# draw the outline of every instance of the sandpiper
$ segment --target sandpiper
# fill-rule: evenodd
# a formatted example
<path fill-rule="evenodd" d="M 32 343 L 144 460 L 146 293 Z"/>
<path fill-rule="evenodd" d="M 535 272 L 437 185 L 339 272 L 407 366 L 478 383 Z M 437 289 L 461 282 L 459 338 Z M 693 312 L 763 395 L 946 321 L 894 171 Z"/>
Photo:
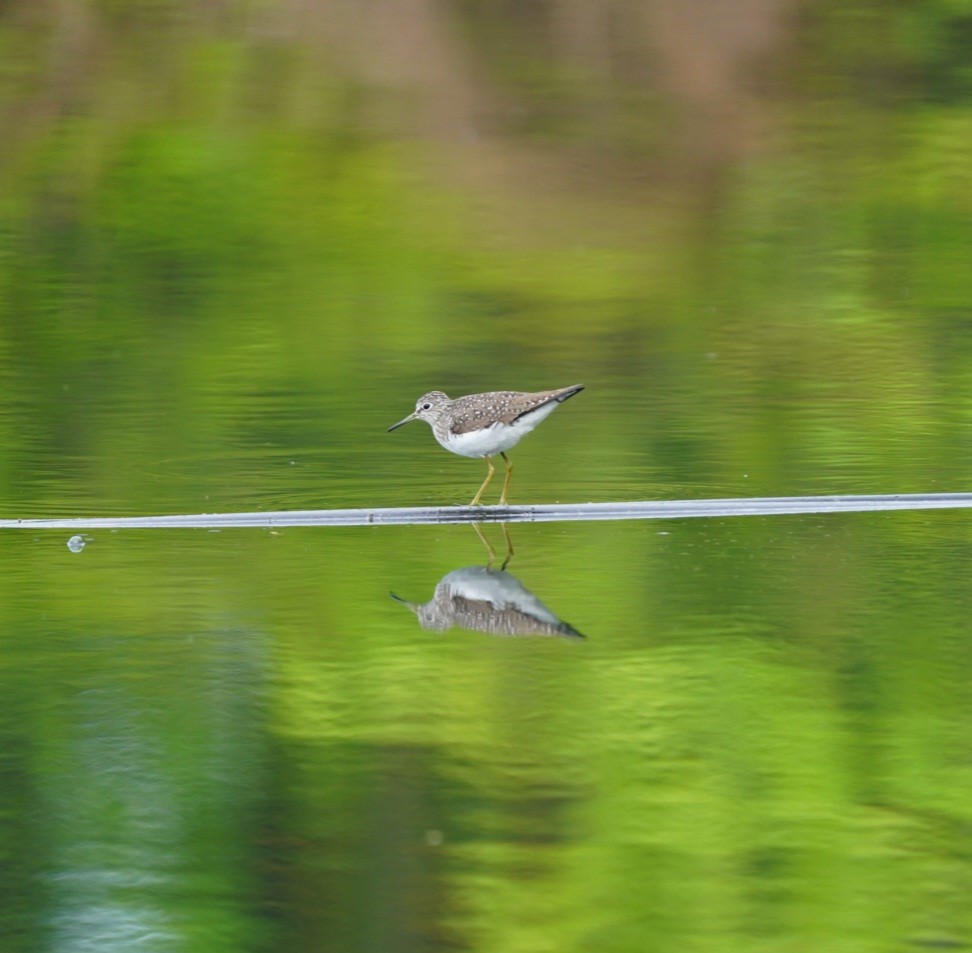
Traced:
<path fill-rule="evenodd" d="M 512 473 L 512 466 L 506 452 L 555 410 L 559 404 L 584 389 L 584 385 L 574 385 L 564 388 L 531 393 L 504 391 L 468 395 L 452 400 L 442 391 L 432 391 L 419 398 L 414 412 L 390 427 L 389 432 L 413 420 L 423 420 L 429 423 L 438 443 L 452 452 L 464 456 L 485 458 L 488 468 L 486 477 L 470 505 L 477 505 L 496 471 L 490 456 L 500 453 L 506 465 L 506 474 L 499 502 L 505 506 Z"/>

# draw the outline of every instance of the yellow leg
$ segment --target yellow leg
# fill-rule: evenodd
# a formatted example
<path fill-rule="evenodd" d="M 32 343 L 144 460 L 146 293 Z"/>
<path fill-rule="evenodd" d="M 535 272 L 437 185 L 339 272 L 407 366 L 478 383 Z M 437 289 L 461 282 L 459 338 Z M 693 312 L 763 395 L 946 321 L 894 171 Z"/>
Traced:
<path fill-rule="evenodd" d="M 488 466 L 488 472 L 484 481 L 479 490 L 472 500 L 470 505 L 474 506 L 479 504 L 480 499 L 484 491 L 490 482 L 495 472 L 495 468 L 489 455 L 484 456 Z"/>
<path fill-rule="evenodd" d="M 471 524 L 487 550 L 488 556 L 487 570 L 491 570 L 493 566 L 496 556 L 495 550 L 486 537 L 477 523 Z"/>
<path fill-rule="evenodd" d="M 501 570 L 505 570 L 512 558 L 515 552 L 508 528 L 508 526 L 505 522 L 501 524 L 507 547 L 507 554 L 501 566 Z"/>
<path fill-rule="evenodd" d="M 506 465 L 506 474 L 499 502 L 501 506 L 507 504 L 507 491 L 511 482 L 512 472 L 513 468 L 511 463 L 505 452 L 501 452 L 501 455 Z"/>

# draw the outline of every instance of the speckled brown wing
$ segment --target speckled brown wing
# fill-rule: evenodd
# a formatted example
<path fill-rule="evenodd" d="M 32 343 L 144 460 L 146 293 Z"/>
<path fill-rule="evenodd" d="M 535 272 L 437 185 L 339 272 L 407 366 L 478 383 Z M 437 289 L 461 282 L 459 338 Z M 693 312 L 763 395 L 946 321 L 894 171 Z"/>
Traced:
<path fill-rule="evenodd" d="M 525 392 L 503 391 L 460 397 L 453 402 L 452 409 L 453 421 L 450 429 L 453 434 L 460 435 L 489 426 L 498 421 L 508 425 L 527 413 L 554 401 L 560 402 L 582 390 L 584 385 L 575 385 L 566 388 L 530 393 Z"/>
<path fill-rule="evenodd" d="M 498 635 L 521 636 L 557 636 L 578 639 L 585 639 L 584 635 L 567 623 L 561 621 L 553 622 L 540 619 L 512 606 L 499 607 L 486 600 L 474 600 L 452 594 L 447 608 L 449 620 L 452 624 L 470 630 Z"/>

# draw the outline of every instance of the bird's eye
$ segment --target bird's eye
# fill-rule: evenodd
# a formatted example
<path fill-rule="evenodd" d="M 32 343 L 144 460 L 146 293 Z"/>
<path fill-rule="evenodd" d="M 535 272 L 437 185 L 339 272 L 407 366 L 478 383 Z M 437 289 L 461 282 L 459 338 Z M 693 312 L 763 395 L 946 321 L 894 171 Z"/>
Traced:
<path fill-rule="evenodd" d="M 427 402 L 423 404 L 421 409 L 423 410 L 427 410 L 431 409 L 431 403 Z"/>

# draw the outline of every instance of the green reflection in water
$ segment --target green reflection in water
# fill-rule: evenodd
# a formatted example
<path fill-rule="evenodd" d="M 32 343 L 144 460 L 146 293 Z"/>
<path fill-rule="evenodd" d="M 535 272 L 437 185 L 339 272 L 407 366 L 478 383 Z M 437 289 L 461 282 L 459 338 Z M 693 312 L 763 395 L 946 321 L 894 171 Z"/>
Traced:
<path fill-rule="evenodd" d="M 447 458 L 425 438 L 389 445 L 383 429 L 432 386 L 454 393 L 586 382 L 585 403 L 531 437 L 517 460 L 517 502 L 965 489 L 970 465 L 970 126 L 966 15 L 952 3 L 749 6 L 721 26 L 692 5 L 564 5 L 428 7 L 364 17 L 339 15 L 330 4 L 67 3 L 56 8 L 14 0 L 0 15 L 0 489 L 5 517 L 448 503 L 467 500 L 480 465 Z M 480 550 L 466 529 L 96 536 L 79 555 L 49 537 L 0 539 L 0 912 L 11 947 L 175 949 L 767 950 L 902 950 L 969 943 L 968 535 L 962 514 L 628 527 L 534 527 L 517 537 L 517 577 L 589 638 L 583 643 L 427 633 L 385 593 L 423 594 Z"/>

